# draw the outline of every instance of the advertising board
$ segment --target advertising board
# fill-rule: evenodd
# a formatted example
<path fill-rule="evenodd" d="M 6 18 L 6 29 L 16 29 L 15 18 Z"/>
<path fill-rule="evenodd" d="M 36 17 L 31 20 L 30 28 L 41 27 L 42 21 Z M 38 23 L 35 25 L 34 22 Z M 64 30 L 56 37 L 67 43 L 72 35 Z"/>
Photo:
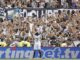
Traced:
<path fill-rule="evenodd" d="M 43 47 L 42 50 L 42 54 L 43 52 L 42 57 L 43 58 L 54 58 L 57 59 L 55 58 L 62 59 L 80 59 L 80 48 L 75 47 L 71 48 L 67 48 L 53 47 Z M 0 59 L 27 59 L 28 58 L 29 59 L 33 58 L 33 48 L 32 47 L 30 48 L 22 47 L 24 48 L 0 48 Z M 38 58 L 39 56 L 38 52 L 36 50 L 35 58 Z"/>

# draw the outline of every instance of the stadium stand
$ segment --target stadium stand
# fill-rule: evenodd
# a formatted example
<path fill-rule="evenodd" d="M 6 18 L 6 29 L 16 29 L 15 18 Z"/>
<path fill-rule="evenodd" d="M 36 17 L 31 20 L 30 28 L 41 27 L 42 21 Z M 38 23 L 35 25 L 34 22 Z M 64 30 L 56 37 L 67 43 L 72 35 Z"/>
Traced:
<path fill-rule="evenodd" d="M 42 44 L 43 48 L 44 46 L 61 47 L 74 47 L 74 46 L 78 47 L 78 46 L 74 44 L 74 42 L 75 40 L 79 42 L 80 38 L 80 10 L 77 8 L 80 8 L 80 0 L 0 0 L 0 18 L 1 16 L 0 21 L 0 46 L 2 47 L 6 47 L 10 46 L 10 47 L 14 46 L 19 47 L 25 47 L 23 46 L 29 47 L 33 46 L 34 34 L 37 32 L 41 34 L 42 38 Z M 28 9 L 37 9 L 40 13 L 39 12 L 39 16 L 41 12 L 40 11 L 42 10 L 39 10 L 40 9 L 45 10 L 45 9 L 49 9 L 53 8 L 56 11 L 58 12 L 53 12 L 55 13 L 46 17 L 46 14 L 43 15 L 43 14 L 39 17 L 37 17 L 34 13 L 33 16 L 30 16 L 30 13 L 26 18 L 26 14 L 22 15 L 23 14 L 19 12 L 23 11 L 28 10 L 27 12 L 31 10 Z M 13 11 L 14 10 L 18 13 L 16 13 Z M 70 8 L 72 9 L 67 9 Z M 43 13 L 44 12 L 46 11 L 43 11 Z M 3 11 L 4 9 L 4 13 Z M 33 10 L 32 12 L 34 12 Z M 62 9 L 64 10 L 61 10 Z M 5 17 L 2 17 L 3 16 Z"/>

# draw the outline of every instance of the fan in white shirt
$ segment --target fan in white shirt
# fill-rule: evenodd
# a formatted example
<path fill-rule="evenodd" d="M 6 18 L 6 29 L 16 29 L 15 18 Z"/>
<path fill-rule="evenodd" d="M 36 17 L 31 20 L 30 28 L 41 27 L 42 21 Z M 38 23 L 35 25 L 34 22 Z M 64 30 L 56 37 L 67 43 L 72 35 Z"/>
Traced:
<path fill-rule="evenodd" d="M 34 23 L 29 23 L 30 32 L 34 31 L 33 30 Z"/>
<path fill-rule="evenodd" d="M 15 35 L 18 36 L 20 35 L 20 31 L 18 30 Z"/>
<path fill-rule="evenodd" d="M 36 30 L 37 30 L 38 33 L 42 33 L 43 31 L 43 26 L 37 26 Z"/>
<path fill-rule="evenodd" d="M 19 42 L 17 41 L 13 41 L 10 45 L 10 47 L 16 47 Z"/>
<path fill-rule="evenodd" d="M 39 46 L 34 48 L 38 48 L 41 49 L 39 48 L 41 45 L 41 34 L 40 36 L 37 32 L 34 36 L 34 47 L 35 45 Z"/>
<path fill-rule="evenodd" d="M 5 28 L 3 28 L 3 30 L 2 34 L 7 35 L 8 33 L 7 29 Z"/>
<path fill-rule="evenodd" d="M 41 58 L 42 57 L 41 46 L 41 38 L 42 38 L 40 34 L 38 33 L 37 32 L 34 36 L 34 50 L 33 59 L 35 56 L 35 52 L 38 51 L 39 51 L 40 57 Z"/>

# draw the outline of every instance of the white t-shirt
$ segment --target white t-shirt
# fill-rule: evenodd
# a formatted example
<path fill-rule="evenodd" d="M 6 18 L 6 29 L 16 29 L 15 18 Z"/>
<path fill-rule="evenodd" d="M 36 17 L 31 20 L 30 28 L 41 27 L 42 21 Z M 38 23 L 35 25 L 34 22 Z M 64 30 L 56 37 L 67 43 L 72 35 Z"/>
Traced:
<path fill-rule="evenodd" d="M 40 26 L 36 28 L 38 33 L 42 33 L 43 31 L 43 26 Z"/>
<path fill-rule="evenodd" d="M 65 0 L 61 0 L 61 5 L 64 5 Z"/>
<path fill-rule="evenodd" d="M 35 34 L 34 39 L 34 45 L 38 45 L 36 44 L 41 45 L 41 35 L 36 36 Z"/>
<path fill-rule="evenodd" d="M 28 36 L 31 37 L 32 36 L 30 31 L 29 30 Z"/>
<path fill-rule="evenodd" d="M 2 34 L 7 35 L 8 32 L 6 28 L 4 28 Z"/>
<path fill-rule="evenodd" d="M 43 30 L 43 26 L 39 26 L 40 31 L 42 34 Z"/>
<path fill-rule="evenodd" d="M 18 41 L 15 41 L 11 43 L 10 46 L 11 47 L 13 47 L 19 43 Z"/>
<path fill-rule="evenodd" d="M 46 19 L 45 22 L 46 24 L 50 22 Z"/>
<path fill-rule="evenodd" d="M 39 27 L 36 28 L 36 29 L 38 33 L 40 32 L 39 29 Z"/>
<path fill-rule="evenodd" d="M 49 0 L 45 0 L 45 2 L 49 2 Z"/>
<path fill-rule="evenodd" d="M 18 35 L 16 36 L 20 35 L 20 32 L 19 29 L 15 35 Z"/>
<path fill-rule="evenodd" d="M 31 33 L 34 25 L 33 23 L 29 23 L 29 26 Z"/>
<path fill-rule="evenodd" d="M 11 7 L 10 3 L 8 6 L 7 4 L 7 8 L 11 8 Z"/>

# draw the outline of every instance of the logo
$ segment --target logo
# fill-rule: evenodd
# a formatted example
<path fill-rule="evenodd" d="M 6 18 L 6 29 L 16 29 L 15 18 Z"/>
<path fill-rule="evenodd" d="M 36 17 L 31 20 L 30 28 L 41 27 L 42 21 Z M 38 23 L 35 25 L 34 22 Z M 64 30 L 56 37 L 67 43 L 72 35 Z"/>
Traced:
<path fill-rule="evenodd" d="M 76 59 L 76 58 L 80 58 L 80 49 L 79 50 L 76 48 L 76 49 L 74 48 L 75 50 L 73 50 L 73 48 L 59 48 L 59 47 L 55 47 L 55 48 L 42 48 L 42 52 L 43 54 L 42 54 L 42 58 L 60 58 L 60 59 Z M 12 59 L 13 58 L 13 59 L 25 59 L 25 58 L 33 58 L 33 53 L 34 51 L 33 51 L 33 48 L 29 48 L 29 49 L 28 48 L 16 48 L 16 50 L 14 50 L 10 48 L 5 48 L 5 49 L 2 48 L 2 49 L 0 49 L 0 58 L 5 58 L 6 59 L 7 58 L 7 59 Z M 36 59 L 39 55 L 37 52 L 35 56 Z M 77 50 L 76 49 L 77 49 Z"/>

